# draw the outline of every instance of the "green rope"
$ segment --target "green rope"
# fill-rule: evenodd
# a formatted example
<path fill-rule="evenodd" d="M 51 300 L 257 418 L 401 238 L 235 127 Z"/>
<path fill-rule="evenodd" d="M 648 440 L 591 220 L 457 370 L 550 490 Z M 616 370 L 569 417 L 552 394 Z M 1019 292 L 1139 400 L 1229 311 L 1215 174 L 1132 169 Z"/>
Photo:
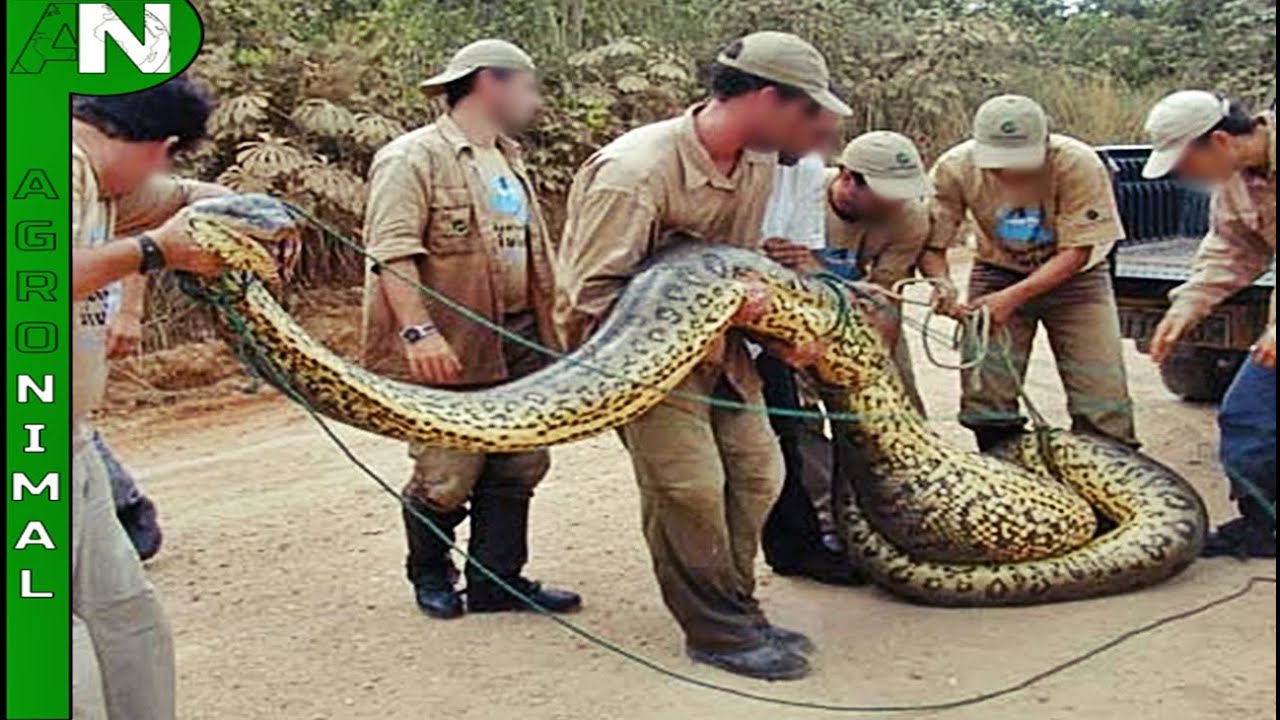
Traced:
<path fill-rule="evenodd" d="M 232 307 L 226 295 L 199 288 L 185 276 L 183 286 L 195 298 L 218 309 L 236 336 L 234 348 L 242 361 L 254 371 L 260 373 L 310 416 L 348 459 L 442 542 L 490 581 L 534 611 L 587 642 L 676 682 L 730 696 L 777 706 L 817 711 L 866 714 L 939 711 L 977 705 L 1017 693 L 1085 662 L 1132 639 L 1174 622 L 1195 616 L 1244 596 L 1260 584 L 1275 584 L 1275 577 L 1254 576 L 1238 589 L 1188 609 L 1163 616 L 1116 636 L 1097 646 L 1017 682 L 998 689 L 953 700 L 908 704 L 855 705 L 792 699 L 745 690 L 701 679 L 668 667 L 632 651 L 540 605 L 531 597 L 470 555 L 437 524 L 418 509 L 356 454 L 327 423 L 324 418 L 290 383 L 286 374 L 276 366 L 254 337 L 243 317 Z"/>

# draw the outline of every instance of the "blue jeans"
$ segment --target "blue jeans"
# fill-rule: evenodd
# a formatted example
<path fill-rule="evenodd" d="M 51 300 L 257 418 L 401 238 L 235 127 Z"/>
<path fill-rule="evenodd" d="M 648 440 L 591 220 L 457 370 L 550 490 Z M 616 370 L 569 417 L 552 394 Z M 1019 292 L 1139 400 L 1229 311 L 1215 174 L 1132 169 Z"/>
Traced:
<path fill-rule="evenodd" d="M 107 470 L 107 474 L 110 479 L 114 503 L 117 511 L 135 504 L 140 501 L 143 495 L 134 477 L 121 463 L 107 444 L 99 432 L 95 430 L 92 436 L 92 442 L 102 461 Z"/>
<path fill-rule="evenodd" d="M 1264 368 L 1248 358 L 1236 375 L 1221 404 L 1218 420 L 1220 431 L 1220 459 L 1226 473 L 1232 484 L 1232 497 L 1244 503 L 1260 494 L 1264 500 L 1274 504 L 1276 489 L 1276 374 L 1275 368 Z"/>

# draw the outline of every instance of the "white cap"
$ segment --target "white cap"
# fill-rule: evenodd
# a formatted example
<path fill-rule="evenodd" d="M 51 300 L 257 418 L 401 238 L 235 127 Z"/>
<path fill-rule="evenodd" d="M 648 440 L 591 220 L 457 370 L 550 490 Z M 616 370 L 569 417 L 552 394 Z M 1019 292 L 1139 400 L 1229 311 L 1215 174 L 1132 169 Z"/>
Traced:
<path fill-rule="evenodd" d="M 429 96 L 444 92 L 446 85 L 479 69 L 492 68 L 531 71 L 535 69 L 533 61 L 523 49 L 505 40 L 491 38 L 473 42 L 456 52 L 442 71 L 436 75 L 421 82 L 418 86 Z"/>
<path fill-rule="evenodd" d="M 1163 98 L 1152 108 L 1147 117 L 1144 128 L 1153 146 L 1153 150 L 1141 172 L 1145 178 L 1156 178 L 1169 174 L 1178 163 L 1188 145 L 1209 131 L 1228 115 L 1230 105 L 1228 100 L 1206 91 L 1196 90 L 1177 91 Z"/>
<path fill-rule="evenodd" d="M 896 132 L 884 131 L 872 131 L 859 136 L 851 141 L 844 149 L 838 161 L 840 165 L 863 176 L 873 192 L 885 198 L 903 200 L 928 196 L 933 193 L 933 185 L 926 171 L 918 149 L 910 139 Z"/>
<path fill-rule="evenodd" d="M 814 46 L 793 34 L 775 31 L 760 31 L 745 36 L 733 44 L 717 57 L 717 63 L 769 80 L 799 88 L 822 107 L 842 117 L 852 116 L 852 109 L 832 91 L 828 66 L 825 58 Z"/>
<path fill-rule="evenodd" d="M 976 165 L 983 169 L 1034 169 L 1043 165 L 1046 154 L 1049 134 L 1047 117 L 1042 107 L 1030 98 L 1018 95 L 1001 95 L 987 100 L 979 108 L 973 120 L 974 146 L 973 156 Z"/>

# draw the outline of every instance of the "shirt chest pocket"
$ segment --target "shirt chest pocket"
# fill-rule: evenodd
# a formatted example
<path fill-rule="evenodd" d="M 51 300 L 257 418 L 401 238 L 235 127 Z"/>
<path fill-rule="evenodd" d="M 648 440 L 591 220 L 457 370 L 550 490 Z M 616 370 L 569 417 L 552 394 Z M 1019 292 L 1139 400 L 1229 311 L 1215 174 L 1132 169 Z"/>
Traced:
<path fill-rule="evenodd" d="M 426 232 L 425 245 L 429 254 L 453 254 L 477 252 L 482 250 L 477 224 L 475 209 L 468 190 L 464 187 L 438 187 L 433 189 Z"/>

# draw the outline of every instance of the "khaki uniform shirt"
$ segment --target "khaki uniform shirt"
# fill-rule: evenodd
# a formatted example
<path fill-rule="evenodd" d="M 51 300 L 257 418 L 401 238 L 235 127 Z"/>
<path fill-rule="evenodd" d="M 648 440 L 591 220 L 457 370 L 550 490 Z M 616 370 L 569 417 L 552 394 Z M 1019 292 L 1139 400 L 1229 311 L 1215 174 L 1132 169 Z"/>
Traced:
<path fill-rule="evenodd" d="M 138 190 L 122 196 L 110 197 L 104 195 L 89 157 L 81 147 L 72 142 L 71 204 L 71 233 L 73 248 L 98 247 L 119 236 L 155 228 L 191 201 L 225 192 L 219 187 L 208 183 L 165 177 L 154 178 Z M 106 350 L 107 329 L 121 306 L 122 283 L 116 282 L 98 290 L 76 303 L 73 312 L 73 417 L 78 423 L 102 402 L 108 373 Z"/>
<path fill-rule="evenodd" d="M 865 279 L 889 290 L 897 282 L 914 276 L 917 263 L 930 237 L 929 209 L 923 200 L 908 200 L 903 204 L 901 212 L 892 219 L 880 221 L 850 221 L 838 215 L 828 198 L 831 185 L 839 176 L 838 169 L 830 168 L 827 172 L 824 194 L 827 245 L 832 248 L 856 251 L 856 261 Z"/>
<path fill-rule="evenodd" d="M 363 363 L 376 373 L 408 379 L 401 330 L 387 299 L 377 264 L 412 258 L 417 262 L 420 283 L 497 323 L 512 314 L 530 308 L 537 314 L 540 341 L 555 346 L 550 314 L 554 289 L 548 233 L 517 143 L 501 136 L 496 145 L 513 178 L 468 139 L 447 113 L 435 122 L 401 136 L 379 150 L 371 164 L 364 234 L 366 249 L 373 261 L 366 276 L 362 329 Z M 463 372 L 452 384 L 466 385 L 499 382 L 509 378 L 499 333 L 481 326 L 437 300 L 423 296 L 428 313 L 459 360 Z M 501 177 L 505 187 L 490 184 Z M 522 262 L 508 261 L 517 254 Z"/>
<path fill-rule="evenodd" d="M 1020 273 L 1031 273 L 1063 248 L 1088 247 L 1094 249 L 1082 272 L 1102 262 L 1116 242 L 1125 236 L 1115 199 L 1109 171 L 1092 147 L 1069 136 L 1050 135 L 1044 172 L 1036 186 L 1015 191 L 999 182 L 993 172 L 978 168 L 973 161 L 973 140 L 961 144 L 944 153 L 931 170 L 937 192 L 931 202 L 931 248 L 942 248 L 957 244 L 966 214 L 975 221 L 978 231 L 977 260 Z"/>
<path fill-rule="evenodd" d="M 1260 116 L 1270 137 L 1269 165 L 1261 171 L 1241 172 L 1216 190 L 1212 198 L 1210 228 L 1197 253 L 1190 279 L 1170 293 L 1172 306 L 1169 312 L 1199 320 L 1230 295 L 1250 284 L 1276 260 L 1276 125 L 1274 113 L 1268 112 Z M 1271 322 L 1275 319 L 1275 292 L 1271 297 Z"/>
<path fill-rule="evenodd" d="M 696 136 L 693 119 L 696 106 L 679 117 L 633 129 L 592 155 L 576 173 L 568 199 L 566 227 L 558 251 L 555 322 L 562 341 L 568 348 L 580 345 L 596 327 L 645 260 L 680 238 L 680 233 L 745 248 L 760 248 L 763 214 L 770 195 L 776 155 L 745 151 L 730 175 L 722 174 Z M 734 337 L 726 345 L 724 371 L 731 385 L 745 398 L 759 396 L 760 382 L 741 339 Z"/>

